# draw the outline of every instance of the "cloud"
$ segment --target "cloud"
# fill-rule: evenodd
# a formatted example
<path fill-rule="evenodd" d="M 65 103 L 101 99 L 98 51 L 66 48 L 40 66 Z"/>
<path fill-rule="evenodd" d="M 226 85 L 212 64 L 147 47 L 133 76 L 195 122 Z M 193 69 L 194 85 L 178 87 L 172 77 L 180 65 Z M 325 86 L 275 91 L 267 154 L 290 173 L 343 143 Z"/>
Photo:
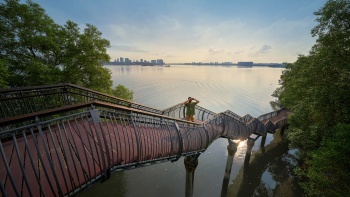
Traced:
<path fill-rule="evenodd" d="M 225 52 L 225 50 L 223 49 L 215 49 L 211 48 L 207 51 L 211 54 L 220 54 Z"/>
<path fill-rule="evenodd" d="M 161 58 L 169 62 L 214 61 L 244 61 L 267 62 L 274 62 L 293 61 L 296 57 L 295 52 L 299 52 L 308 51 L 312 43 L 303 31 L 312 23 L 307 19 L 295 21 L 292 20 L 280 19 L 267 25 L 258 23 L 251 24 L 247 21 L 243 19 L 230 19 L 219 21 L 214 21 L 208 18 L 201 17 L 201 21 L 192 19 L 184 20 L 179 16 L 173 15 L 168 16 L 159 14 L 154 16 L 153 20 L 147 19 L 141 22 L 131 23 L 122 22 L 117 24 L 110 24 L 105 27 L 111 44 L 116 46 L 111 48 L 111 57 L 125 56 L 137 59 L 141 56 L 145 59 Z M 146 54 L 141 55 L 135 52 L 142 52 Z"/>
<path fill-rule="evenodd" d="M 268 53 L 272 48 L 272 47 L 268 45 L 264 45 L 255 53 Z"/>
<path fill-rule="evenodd" d="M 252 50 L 256 48 L 255 44 L 254 46 L 253 46 L 249 49 Z"/>
<path fill-rule="evenodd" d="M 286 3 L 266 2 L 262 4 L 258 0 L 254 3 L 247 1 L 229 1 L 220 4 L 214 1 L 146 1 L 108 1 L 94 2 L 76 1 L 72 2 L 68 1 L 55 1 L 37 0 L 54 20 L 62 24 L 69 19 L 78 23 L 80 28 L 84 28 L 86 23 L 94 24 L 103 33 L 103 37 L 109 40 L 112 46 L 108 51 L 112 58 L 127 57 L 134 59 L 151 59 L 160 58 L 170 62 L 215 61 L 230 61 L 281 62 L 286 61 L 291 62 L 295 60 L 298 54 L 307 54 L 317 38 L 311 38 L 310 31 L 316 23 L 315 17 L 312 13 L 324 4 L 325 0 L 306 2 L 301 1 Z M 251 13 L 247 14 L 247 8 Z"/>
<path fill-rule="evenodd" d="M 159 28 L 166 29 L 168 31 L 175 31 L 181 29 L 182 27 L 181 23 L 175 18 L 171 18 L 167 16 L 161 15 L 159 15 L 154 21 L 150 21 L 149 25 L 152 24 Z"/>
<path fill-rule="evenodd" d="M 111 50 L 119 51 L 128 52 L 148 52 L 145 50 L 140 49 L 135 46 L 125 45 L 111 45 Z"/>
<path fill-rule="evenodd" d="M 238 50 L 240 51 L 236 51 L 232 54 L 236 54 L 236 55 L 240 54 L 244 52 L 243 50 Z"/>
<path fill-rule="evenodd" d="M 248 57 L 258 57 L 264 55 L 264 56 L 269 53 L 271 52 L 272 47 L 269 45 L 264 44 L 263 46 L 256 50 L 255 50 L 248 54 Z"/>

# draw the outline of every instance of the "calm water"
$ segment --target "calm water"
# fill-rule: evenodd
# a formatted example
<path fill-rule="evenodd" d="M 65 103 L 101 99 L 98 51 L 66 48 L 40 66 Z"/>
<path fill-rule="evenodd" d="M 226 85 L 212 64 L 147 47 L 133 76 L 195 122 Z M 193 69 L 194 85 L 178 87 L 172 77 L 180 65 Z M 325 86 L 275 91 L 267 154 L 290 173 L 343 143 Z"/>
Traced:
<path fill-rule="evenodd" d="M 199 105 L 217 113 L 230 110 L 241 116 L 249 113 L 254 117 L 272 111 L 269 102 L 275 99 L 271 95 L 278 85 L 278 81 L 283 69 L 279 68 L 260 67 L 246 68 L 214 66 L 182 66 L 160 67 L 136 66 L 107 66 L 112 72 L 114 86 L 121 84 L 134 91 L 134 101 L 141 104 L 159 109 L 163 109 L 185 101 L 189 95 L 201 101 Z M 300 196 L 300 191 L 292 176 L 292 168 L 296 165 L 293 150 L 288 150 L 287 144 L 279 134 L 272 135 L 268 134 L 264 148 L 260 148 L 260 138 L 255 142 L 252 155 L 250 159 L 249 168 L 243 166 L 246 149 L 246 142 L 241 142 L 235 155 L 234 155 L 232 168 L 227 187 L 227 196 Z M 182 157 L 176 163 L 169 162 L 132 170 L 114 173 L 112 178 L 102 184 L 98 183 L 78 195 L 81 196 L 177 196 L 185 196 L 186 173 Z M 200 155 L 198 165 L 195 171 L 193 195 L 207 197 L 221 196 L 228 153 L 227 148 L 228 143 L 227 139 L 218 139 L 212 143 L 206 151 Z"/>

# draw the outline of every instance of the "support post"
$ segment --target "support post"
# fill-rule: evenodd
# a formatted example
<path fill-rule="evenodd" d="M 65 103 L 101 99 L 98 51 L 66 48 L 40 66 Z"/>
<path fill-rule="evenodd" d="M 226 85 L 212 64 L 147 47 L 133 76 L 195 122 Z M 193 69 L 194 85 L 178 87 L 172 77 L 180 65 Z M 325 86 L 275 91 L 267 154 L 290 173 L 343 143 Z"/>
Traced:
<path fill-rule="evenodd" d="M 228 139 L 229 144 L 227 147 L 228 154 L 227 159 L 225 171 L 225 173 L 222 186 L 221 197 L 226 197 L 227 193 L 229 180 L 231 172 L 234 155 L 236 153 L 237 149 L 237 147 L 239 143 L 235 143 Z"/>
<path fill-rule="evenodd" d="M 283 125 L 280 129 L 280 135 L 284 135 L 285 127 L 285 125 Z"/>
<path fill-rule="evenodd" d="M 255 142 L 254 139 L 248 138 L 247 143 L 247 147 L 244 163 L 244 165 L 247 166 L 249 165 L 250 155 L 251 157 L 251 152 Z"/>
<path fill-rule="evenodd" d="M 198 164 L 198 158 L 199 154 L 197 155 L 191 156 L 187 156 L 184 158 L 184 162 L 186 170 L 186 187 L 185 196 L 187 197 L 191 197 L 193 196 L 194 176 L 194 172 Z"/>
<path fill-rule="evenodd" d="M 267 133 L 268 132 L 264 132 L 263 136 L 262 134 L 261 142 L 260 146 L 261 148 L 264 147 L 266 139 Z"/>

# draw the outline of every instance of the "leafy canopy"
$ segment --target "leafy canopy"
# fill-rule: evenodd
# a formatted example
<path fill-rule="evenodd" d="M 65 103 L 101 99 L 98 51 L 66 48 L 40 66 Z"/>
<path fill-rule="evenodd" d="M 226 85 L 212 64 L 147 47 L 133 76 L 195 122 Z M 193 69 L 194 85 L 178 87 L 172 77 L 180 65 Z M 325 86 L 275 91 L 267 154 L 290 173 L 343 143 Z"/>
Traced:
<path fill-rule="evenodd" d="M 7 87 L 7 79 L 9 76 L 8 69 L 7 71 L 6 65 L 4 61 L 0 59 L 0 88 L 4 88 Z"/>
<path fill-rule="evenodd" d="M 324 162 L 341 155 L 349 155 L 348 149 L 338 147 L 342 145 L 346 146 L 338 136 L 342 136 L 348 142 L 350 141 L 347 128 L 349 128 L 350 122 L 350 18 L 350 0 L 328 0 L 323 7 L 314 13 L 317 17 L 318 25 L 311 30 L 312 35 L 318 37 L 316 42 L 308 55 L 300 55 L 295 63 L 287 65 L 286 69 L 282 74 L 280 81 L 281 87 L 275 90 L 274 95 L 278 95 L 280 103 L 294 113 L 289 118 L 289 132 L 288 136 L 291 141 L 291 145 L 299 149 L 304 163 L 303 168 L 299 169 L 302 175 L 306 180 L 303 185 L 307 195 L 314 196 L 324 195 L 327 196 L 341 196 L 350 192 L 350 188 L 345 184 L 349 177 L 349 168 L 345 167 L 337 170 L 338 166 L 348 166 L 349 163 L 343 159 L 337 159 L 336 162 Z M 323 187 L 326 185 L 337 185 L 337 187 Z M 333 179 L 323 179 L 328 176 L 333 176 Z M 345 176 L 341 175 L 340 171 L 347 175 Z"/>
<path fill-rule="evenodd" d="M 75 22 L 68 21 L 62 26 L 55 23 L 45 12 L 45 10 L 31 0 L 27 0 L 25 4 L 21 4 L 19 0 L 5 0 L 0 5 L 0 30 L 1 34 L 0 45 L 0 70 L 4 70 L 0 76 L 0 85 L 5 84 L 11 87 L 15 87 L 63 83 L 72 83 L 106 93 L 112 92 L 112 88 L 111 72 L 107 69 L 103 67 L 103 62 L 107 62 L 110 58 L 105 49 L 111 45 L 108 40 L 102 38 L 102 33 L 94 26 L 88 23 L 82 31 Z"/>
<path fill-rule="evenodd" d="M 118 96 L 127 100 L 133 100 L 133 91 L 130 90 L 123 85 L 119 84 L 120 85 L 116 86 L 114 90 L 112 90 L 112 94 L 115 95 L 120 95 Z"/>

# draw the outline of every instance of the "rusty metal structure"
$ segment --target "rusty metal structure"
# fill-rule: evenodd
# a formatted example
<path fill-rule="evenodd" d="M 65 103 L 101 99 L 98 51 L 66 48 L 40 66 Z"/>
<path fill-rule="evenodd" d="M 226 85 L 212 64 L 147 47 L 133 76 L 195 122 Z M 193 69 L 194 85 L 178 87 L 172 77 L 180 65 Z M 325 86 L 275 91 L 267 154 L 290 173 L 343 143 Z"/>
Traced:
<path fill-rule="evenodd" d="M 0 90 L 0 190 L 3 196 L 72 196 L 95 182 L 107 180 L 113 172 L 147 166 L 157 163 L 177 160 L 183 156 L 197 155 L 205 151 L 214 140 L 221 137 L 244 140 L 253 134 L 258 135 L 264 135 L 286 125 L 288 112 L 284 109 L 265 114 L 255 118 L 249 115 L 242 117 L 230 111 L 217 114 L 199 106 L 196 109 L 196 123 L 184 121 L 185 113 L 185 107 L 182 103 L 163 110 L 155 109 L 71 84 L 59 84 L 55 85 L 14 89 Z"/>

